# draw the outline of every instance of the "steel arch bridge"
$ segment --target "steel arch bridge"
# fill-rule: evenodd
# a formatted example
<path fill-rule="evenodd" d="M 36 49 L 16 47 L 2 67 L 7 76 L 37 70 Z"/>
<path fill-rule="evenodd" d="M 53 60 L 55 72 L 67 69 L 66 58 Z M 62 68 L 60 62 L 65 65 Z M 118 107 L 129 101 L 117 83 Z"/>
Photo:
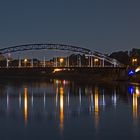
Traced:
<path fill-rule="evenodd" d="M 103 62 L 106 61 L 113 65 L 115 68 L 116 66 L 120 67 L 123 65 L 115 59 L 113 59 L 103 54 L 96 51 L 93 51 L 89 49 L 75 46 L 71 45 L 57 44 L 51 44 L 45 43 L 43 44 L 29 44 L 14 46 L 0 49 L 0 53 L 3 54 L 11 53 L 15 52 L 19 52 L 33 50 L 43 50 L 47 49 L 52 50 L 61 50 L 75 52 L 85 54 L 87 56 L 92 58 L 93 57 L 97 58 L 103 61 Z"/>
<path fill-rule="evenodd" d="M 93 52 L 90 50 L 85 48 L 73 46 L 72 45 L 56 44 L 28 44 L 24 45 L 21 45 L 9 47 L 1 49 L 0 50 L 1 53 L 4 54 L 8 53 L 17 52 L 31 50 L 41 50 L 46 49 L 53 50 L 51 49 L 56 50 L 64 50 L 68 51 L 77 52 L 85 54 L 90 54 Z"/>

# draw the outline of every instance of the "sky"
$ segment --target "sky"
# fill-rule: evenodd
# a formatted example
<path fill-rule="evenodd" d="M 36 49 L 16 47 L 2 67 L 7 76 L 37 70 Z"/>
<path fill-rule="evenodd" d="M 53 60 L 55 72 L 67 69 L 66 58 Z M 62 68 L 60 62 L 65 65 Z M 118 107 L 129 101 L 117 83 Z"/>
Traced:
<path fill-rule="evenodd" d="M 35 43 L 59 43 L 73 45 L 90 49 L 98 51 L 102 53 L 109 53 L 122 50 L 123 51 L 131 50 L 131 48 L 140 48 L 140 0 L 0 0 L 0 48 L 10 47 L 11 46 L 24 44 Z"/>

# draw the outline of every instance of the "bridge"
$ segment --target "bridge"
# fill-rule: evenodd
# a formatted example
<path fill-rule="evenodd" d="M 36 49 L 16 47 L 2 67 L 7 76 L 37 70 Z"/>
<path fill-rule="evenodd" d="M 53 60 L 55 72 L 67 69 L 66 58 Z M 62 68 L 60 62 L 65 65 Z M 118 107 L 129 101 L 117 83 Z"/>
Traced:
<path fill-rule="evenodd" d="M 99 52 L 90 50 L 90 49 L 74 46 L 70 45 L 58 44 L 49 44 L 45 43 L 47 44 L 29 44 L 14 46 L 0 49 L 0 53 L 3 55 L 11 53 L 23 52 L 33 50 L 31 51 L 46 50 L 54 50 L 69 51 L 75 53 L 81 54 L 85 56 L 88 60 L 88 64 L 83 66 L 81 62 L 81 58 L 80 55 L 77 59 L 78 65 L 77 63 L 76 67 L 123 67 L 123 65 L 115 59 L 111 58 L 106 55 Z M 59 66 L 58 64 L 58 60 L 56 57 L 54 62 L 53 60 L 53 64 L 52 67 L 61 67 L 60 63 L 63 63 L 63 59 L 60 59 Z M 62 66 L 64 67 L 71 67 L 70 62 L 70 56 L 67 56 L 65 62 L 66 60 L 65 65 Z M 6 67 L 9 68 L 10 59 L 8 57 L 6 60 Z M 18 61 L 18 65 L 17 67 L 21 68 L 22 66 L 22 61 L 20 58 Z M 31 60 L 30 65 L 30 67 L 34 67 L 34 63 L 33 60 Z M 46 60 L 44 60 L 42 66 L 46 67 Z M 25 65 L 23 66 L 27 66 L 26 64 L 28 60 L 26 58 L 24 61 Z M 16 67 L 15 65 L 14 67 Z"/>

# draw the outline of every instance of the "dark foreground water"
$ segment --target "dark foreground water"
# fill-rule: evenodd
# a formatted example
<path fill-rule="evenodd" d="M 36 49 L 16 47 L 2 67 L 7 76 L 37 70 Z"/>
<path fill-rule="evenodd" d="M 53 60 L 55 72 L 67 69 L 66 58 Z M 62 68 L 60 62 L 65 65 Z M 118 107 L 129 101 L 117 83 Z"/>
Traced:
<path fill-rule="evenodd" d="M 62 80 L 54 80 L 32 80 L 28 81 L 16 80 L 1 80 L 0 83 L 0 140 L 48 140 L 57 140 L 61 139 L 70 140 L 82 140 L 101 139 L 105 140 L 124 139 L 130 140 L 135 139 L 140 139 L 140 104 L 139 106 L 140 98 L 140 86 L 123 83 L 105 84 L 98 84 L 89 82 L 81 82 Z"/>

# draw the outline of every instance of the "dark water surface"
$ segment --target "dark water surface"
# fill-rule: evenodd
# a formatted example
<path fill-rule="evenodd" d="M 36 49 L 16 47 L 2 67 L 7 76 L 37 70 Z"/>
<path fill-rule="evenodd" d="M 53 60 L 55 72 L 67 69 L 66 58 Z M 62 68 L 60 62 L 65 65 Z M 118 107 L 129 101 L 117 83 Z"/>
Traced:
<path fill-rule="evenodd" d="M 29 80 L 31 81 L 14 80 L 0 81 L 0 140 L 52 140 L 57 140 L 61 139 L 70 140 L 76 139 L 77 140 L 105 139 L 125 139 L 129 140 L 136 139 L 140 139 L 140 104 L 139 106 L 140 98 L 140 85 L 136 84 L 117 83 L 111 84 L 96 83 L 61 80 L 55 80 L 51 79 L 49 80 Z"/>

